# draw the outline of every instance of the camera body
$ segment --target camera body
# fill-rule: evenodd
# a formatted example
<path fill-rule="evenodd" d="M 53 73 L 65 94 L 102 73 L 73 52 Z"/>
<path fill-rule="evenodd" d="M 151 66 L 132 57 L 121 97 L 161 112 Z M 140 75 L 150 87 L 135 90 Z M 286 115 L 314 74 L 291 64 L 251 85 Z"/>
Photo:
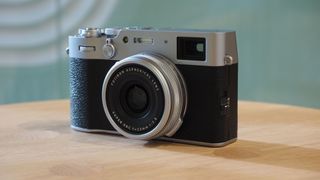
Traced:
<path fill-rule="evenodd" d="M 76 130 L 87 132 L 103 132 L 123 135 L 130 138 L 147 140 L 154 139 L 159 139 L 185 143 L 216 147 L 223 146 L 235 141 L 237 137 L 237 95 L 238 73 L 238 61 L 235 31 L 193 30 L 135 28 L 108 28 L 104 29 L 94 28 L 80 29 L 78 34 L 69 37 L 69 45 L 67 52 L 70 58 L 71 120 L 71 127 Z"/>

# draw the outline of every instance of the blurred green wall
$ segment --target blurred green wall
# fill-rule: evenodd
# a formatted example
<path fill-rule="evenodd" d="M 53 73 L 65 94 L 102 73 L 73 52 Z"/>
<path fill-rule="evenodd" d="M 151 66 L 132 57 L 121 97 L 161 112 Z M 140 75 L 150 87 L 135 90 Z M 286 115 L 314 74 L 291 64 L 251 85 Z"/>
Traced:
<path fill-rule="evenodd" d="M 79 27 L 136 26 L 143 26 L 208 29 L 233 29 L 237 31 L 238 50 L 240 63 L 239 76 L 239 98 L 243 100 L 249 100 L 282 103 L 320 108 L 320 75 L 320 58 L 318 54 L 320 50 L 320 1 L 316 0 L 240 0 L 200 0 L 160 0 L 120 0 L 91 1 L 51 0 L 44 1 L 34 0 L 2 0 L 0 4 L 0 15 L 5 16 L 0 22 L 0 69 L 0 103 L 6 103 L 47 99 L 68 98 L 68 61 L 64 52 L 68 35 L 76 33 Z"/>

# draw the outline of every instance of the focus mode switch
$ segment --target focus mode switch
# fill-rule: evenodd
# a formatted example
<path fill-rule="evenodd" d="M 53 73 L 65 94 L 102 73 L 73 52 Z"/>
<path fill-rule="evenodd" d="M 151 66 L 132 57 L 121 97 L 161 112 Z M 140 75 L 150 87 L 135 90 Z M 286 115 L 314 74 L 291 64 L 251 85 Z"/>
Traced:
<path fill-rule="evenodd" d="M 91 52 L 95 51 L 95 46 L 79 46 L 79 51 L 82 52 Z"/>
<path fill-rule="evenodd" d="M 220 103 L 221 109 L 221 114 L 223 115 L 227 115 L 229 113 L 231 106 L 230 97 L 222 97 L 221 100 L 221 105 Z"/>

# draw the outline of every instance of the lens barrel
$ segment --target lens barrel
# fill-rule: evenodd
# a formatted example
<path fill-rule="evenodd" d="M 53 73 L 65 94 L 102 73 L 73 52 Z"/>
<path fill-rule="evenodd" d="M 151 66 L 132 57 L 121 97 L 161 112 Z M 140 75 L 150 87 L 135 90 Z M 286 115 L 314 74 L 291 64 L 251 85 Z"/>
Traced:
<path fill-rule="evenodd" d="M 168 59 L 161 55 L 150 53 L 141 53 L 118 61 L 108 72 L 104 80 L 102 91 L 102 102 L 107 118 L 113 127 L 121 134 L 127 137 L 135 139 L 153 139 L 164 135 L 171 136 L 178 130 L 182 123 L 182 119 L 186 110 L 187 98 L 187 94 L 184 79 L 175 65 Z"/>

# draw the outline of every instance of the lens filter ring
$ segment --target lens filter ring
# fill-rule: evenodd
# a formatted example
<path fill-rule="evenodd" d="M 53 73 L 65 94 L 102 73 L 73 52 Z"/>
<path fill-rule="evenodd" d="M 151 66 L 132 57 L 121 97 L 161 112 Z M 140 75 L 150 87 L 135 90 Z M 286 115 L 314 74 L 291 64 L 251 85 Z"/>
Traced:
<path fill-rule="evenodd" d="M 167 60 L 163 60 L 161 56 L 157 56 L 153 54 L 138 54 L 119 61 L 109 70 L 105 78 L 102 89 L 102 103 L 107 117 L 112 126 L 121 134 L 127 137 L 135 139 L 152 139 L 166 134 L 170 132 L 174 132 L 179 128 L 186 105 L 186 94 L 185 85 L 183 79 L 175 67 Z"/>

